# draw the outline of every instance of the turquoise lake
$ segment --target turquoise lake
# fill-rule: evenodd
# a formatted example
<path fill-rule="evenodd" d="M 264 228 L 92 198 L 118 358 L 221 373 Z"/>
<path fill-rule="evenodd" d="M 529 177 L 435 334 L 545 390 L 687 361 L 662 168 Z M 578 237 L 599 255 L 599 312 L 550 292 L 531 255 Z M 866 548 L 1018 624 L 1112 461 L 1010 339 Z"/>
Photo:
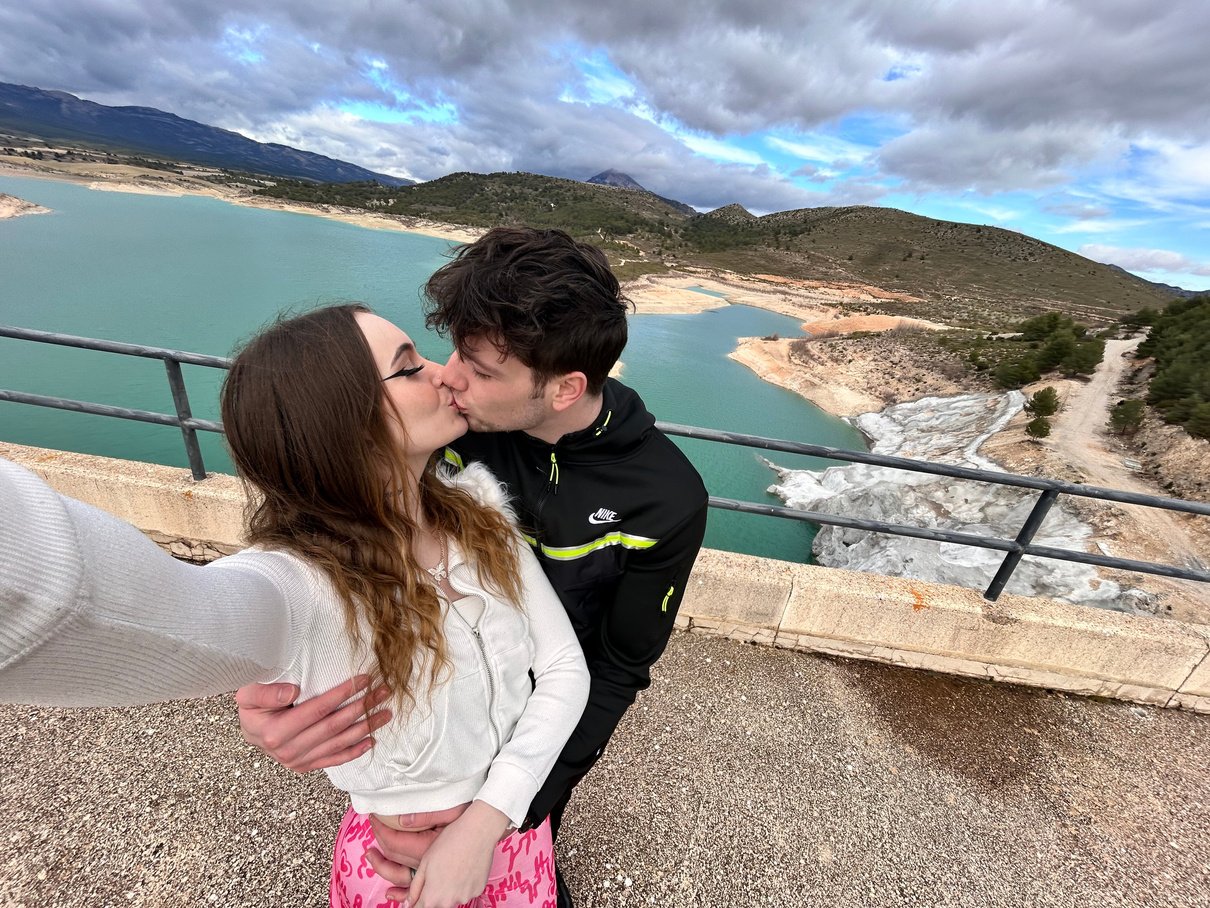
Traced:
<path fill-rule="evenodd" d="M 419 289 L 451 247 L 442 239 L 367 229 L 307 215 L 246 208 L 203 197 L 166 197 L 99 191 L 55 181 L 0 177 L 0 191 L 51 208 L 53 213 L 0 221 L 0 323 L 224 356 L 281 310 L 349 299 L 362 300 L 418 338 L 427 356 L 445 359 L 449 344 L 424 332 Z M 622 379 L 640 392 L 659 420 L 864 450 L 858 431 L 727 358 L 740 336 L 802 334 L 795 320 L 749 306 L 731 306 L 694 315 L 632 317 Z M 164 412 L 173 410 L 163 365 L 157 361 L 0 338 L 0 388 Z M 179 433 L 176 429 L 4 402 L 0 404 L 0 440 L 183 466 L 187 465 Z M 711 510 L 707 546 L 791 560 L 807 559 L 813 529 L 796 522 Z M 775 477 L 753 449 L 676 439 L 702 473 L 712 495 L 778 504 L 766 490 Z M 195 416 L 217 419 L 218 369 L 183 367 Z M 231 471 L 219 437 L 201 432 L 207 469 Z M 775 454 L 778 465 L 802 469 L 826 465 L 818 459 Z"/>

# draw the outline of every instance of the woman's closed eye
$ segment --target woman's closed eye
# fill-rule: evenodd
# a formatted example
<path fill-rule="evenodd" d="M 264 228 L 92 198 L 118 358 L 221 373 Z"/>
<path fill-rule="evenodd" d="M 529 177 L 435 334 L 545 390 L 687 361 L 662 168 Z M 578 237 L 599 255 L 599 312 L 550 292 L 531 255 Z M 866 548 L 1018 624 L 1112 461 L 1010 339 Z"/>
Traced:
<path fill-rule="evenodd" d="M 405 367 L 383 378 L 383 382 L 398 377 L 409 377 L 418 373 L 424 368 L 424 363 L 413 366 Z"/>

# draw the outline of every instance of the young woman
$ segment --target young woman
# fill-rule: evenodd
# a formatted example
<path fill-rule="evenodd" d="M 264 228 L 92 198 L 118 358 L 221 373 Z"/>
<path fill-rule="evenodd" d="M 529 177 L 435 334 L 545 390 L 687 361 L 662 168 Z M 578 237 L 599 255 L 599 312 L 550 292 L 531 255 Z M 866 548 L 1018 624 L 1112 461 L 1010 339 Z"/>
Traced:
<path fill-rule="evenodd" d="M 450 908 L 462 904 L 539 904 L 554 893 L 549 829 L 513 834 L 583 710 L 589 685 L 583 657 L 562 608 L 528 547 L 520 543 L 498 485 L 484 469 L 473 467 L 453 478 L 437 475 L 435 453 L 467 430 L 435 363 L 422 358 L 408 335 L 359 305 L 330 307 L 276 324 L 251 341 L 237 357 L 223 389 L 222 414 L 233 459 L 255 502 L 249 517 L 250 549 L 202 568 L 175 562 L 129 525 L 56 493 L 23 469 L 0 460 L 0 700 L 49 705 L 118 705 L 228 692 L 249 681 L 292 680 L 308 698 L 361 671 L 393 691 L 395 718 L 380 731 L 370 752 L 327 773 L 353 800 L 337 840 L 332 877 L 332 906 L 379 905 L 389 885 L 364 865 L 371 813 L 390 824 L 397 815 L 471 805 L 438 836 L 421 863 L 409 894 L 413 908 Z"/>

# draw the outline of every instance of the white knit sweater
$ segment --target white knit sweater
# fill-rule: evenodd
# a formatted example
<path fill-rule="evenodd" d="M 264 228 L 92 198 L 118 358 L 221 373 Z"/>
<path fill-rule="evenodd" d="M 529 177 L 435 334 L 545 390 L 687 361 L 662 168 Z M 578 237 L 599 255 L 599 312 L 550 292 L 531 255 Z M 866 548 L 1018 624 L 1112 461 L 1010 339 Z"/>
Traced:
<path fill-rule="evenodd" d="M 57 494 L 29 471 L 0 459 L 0 701 L 69 706 L 134 704 L 227 692 L 252 681 L 289 680 L 300 684 L 303 699 L 328 689 L 372 663 L 365 651 L 354 649 L 344 624 L 343 608 L 323 572 L 291 554 L 251 549 L 201 568 L 175 561 L 132 527 L 99 510 Z M 456 546 L 449 552 L 450 583 L 467 597 L 446 608 L 444 628 L 453 670 L 433 689 L 417 688 L 417 707 L 379 731 L 375 748 L 355 761 L 327 771 L 334 785 L 349 792 L 358 812 L 390 814 L 436 810 L 479 799 L 502 811 L 517 826 L 582 713 L 589 687 L 585 662 L 565 613 L 527 545 L 520 546 L 525 609 L 511 607 L 483 589 Z M 475 466 L 453 479 L 483 503 L 504 509 L 499 486 L 485 468 Z"/>

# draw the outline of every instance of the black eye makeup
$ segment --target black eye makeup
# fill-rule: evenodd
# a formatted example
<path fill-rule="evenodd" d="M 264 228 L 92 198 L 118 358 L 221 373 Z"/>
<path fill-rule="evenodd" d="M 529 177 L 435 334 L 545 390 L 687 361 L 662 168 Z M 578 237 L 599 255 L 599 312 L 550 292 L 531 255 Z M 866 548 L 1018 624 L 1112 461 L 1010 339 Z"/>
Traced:
<path fill-rule="evenodd" d="M 384 382 L 397 377 L 408 377 L 417 374 L 424 368 L 424 364 L 413 366 L 405 367 L 383 378 Z"/>

